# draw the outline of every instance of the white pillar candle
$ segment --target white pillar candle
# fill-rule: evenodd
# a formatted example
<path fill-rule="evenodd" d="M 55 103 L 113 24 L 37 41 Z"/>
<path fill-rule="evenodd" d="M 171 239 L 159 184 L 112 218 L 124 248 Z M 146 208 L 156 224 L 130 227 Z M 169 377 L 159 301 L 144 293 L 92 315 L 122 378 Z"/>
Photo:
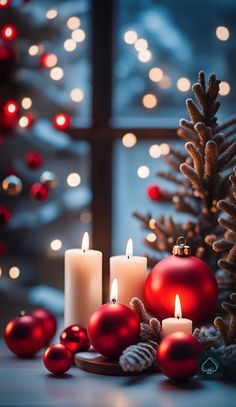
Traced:
<path fill-rule="evenodd" d="M 111 284 L 114 278 L 116 278 L 118 282 L 119 290 L 119 297 L 120 303 L 124 304 L 129 305 L 130 301 L 133 297 L 137 297 L 143 300 L 144 291 L 144 287 L 146 279 L 147 267 L 147 258 L 139 256 L 133 256 L 133 246 L 132 239 L 129 239 L 127 244 L 126 251 L 126 255 L 120 256 L 114 256 L 110 258 L 110 290 L 111 288 Z"/>
<path fill-rule="evenodd" d="M 80 324 L 86 328 L 90 317 L 93 313 L 102 303 L 102 252 L 94 250 L 89 250 L 89 237 L 87 231 L 83 237 L 81 249 L 70 249 L 65 251 L 65 309 L 64 322 L 66 327 L 72 324 Z"/>
<path fill-rule="evenodd" d="M 181 303 L 180 300 L 179 296 L 177 293 L 175 300 L 175 318 L 167 318 L 162 321 L 162 338 L 164 338 L 169 335 L 176 332 L 184 332 L 190 334 L 192 334 L 192 321 L 188 319 L 182 317 Z"/>

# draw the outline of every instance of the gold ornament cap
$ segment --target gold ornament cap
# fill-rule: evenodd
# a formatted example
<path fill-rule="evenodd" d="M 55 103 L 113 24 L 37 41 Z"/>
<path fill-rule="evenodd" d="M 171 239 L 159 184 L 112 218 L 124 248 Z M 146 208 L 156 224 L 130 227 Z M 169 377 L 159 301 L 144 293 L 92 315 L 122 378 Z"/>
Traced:
<path fill-rule="evenodd" d="M 191 247 L 188 245 L 186 245 L 186 241 L 184 237 L 182 236 L 180 236 L 176 241 L 176 245 L 174 246 L 172 251 L 173 255 L 178 256 L 187 256 L 191 255 Z"/>

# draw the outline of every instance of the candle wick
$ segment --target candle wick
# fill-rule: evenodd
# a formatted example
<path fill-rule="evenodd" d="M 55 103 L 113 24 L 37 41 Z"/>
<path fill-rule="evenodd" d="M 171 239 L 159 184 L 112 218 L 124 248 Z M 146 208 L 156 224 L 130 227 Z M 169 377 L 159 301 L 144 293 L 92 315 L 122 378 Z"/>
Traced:
<path fill-rule="evenodd" d="M 129 259 L 130 257 L 128 254 L 127 258 Z"/>
<path fill-rule="evenodd" d="M 116 304 L 116 300 L 114 299 L 112 299 L 112 303 L 115 304 Z"/>
<path fill-rule="evenodd" d="M 178 315 L 177 317 L 178 321 L 180 318 Z"/>
<path fill-rule="evenodd" d="M 85 251 L 87 250 L 83 249 L 83 253 L 85 253 Z"/>

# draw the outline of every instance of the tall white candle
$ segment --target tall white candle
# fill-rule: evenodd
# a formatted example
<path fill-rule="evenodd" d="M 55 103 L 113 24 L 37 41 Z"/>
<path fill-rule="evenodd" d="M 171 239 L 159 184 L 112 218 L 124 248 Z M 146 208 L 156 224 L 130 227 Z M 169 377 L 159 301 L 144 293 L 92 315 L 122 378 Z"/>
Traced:
<path fill-rule="evenodd" d="M 129 239 L 127 244 L 126 251 L 126 255 L 120 256 L 114 256 L 110 258 L 110 290 L 111 288 L 111 284 L 114 278 L 116 278 L 118 282 L 119 290 L 119 299 L 120 303 L 124 304 L 129 305 L 131 299 L 136 296 L 143 300 L 145 280 L 146 280 L 147 264 L 147 258 L 139 256 L 133 256 L 133 246 L 132 239 Z"/>
<path fill-rule="evenodd" d="M 177 293 L 175 300 L 175 318 L 167 318 L 162 321 L 162 338 L 163 338 L 173 333 L 178 332 L 184 332 L 190 334 L 192 334 L 192 322 L 190 319 L 182 318 L 182 312 L 180 299 L 178 294 Z"/>
<path fill-rule="evenodd" d="M 95 310 L 102 304 L 102 252 L 94 250 L 89 250 L 89 234 L 86 232 L 83 237 L 81 249 L 70 249 L 65 251 L 65 309 L 64 322 L 66 327 L 72 324 L 80 324 L 86 328 L 90 317 Z"/>

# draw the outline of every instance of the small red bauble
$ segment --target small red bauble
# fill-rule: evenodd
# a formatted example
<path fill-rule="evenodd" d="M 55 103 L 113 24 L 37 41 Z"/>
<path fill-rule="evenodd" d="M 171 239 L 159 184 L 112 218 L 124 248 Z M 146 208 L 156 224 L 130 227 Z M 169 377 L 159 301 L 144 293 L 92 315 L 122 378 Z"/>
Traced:
<path fill-rule="evenodd" d="M 160 200 L 162 196 L 161 191 L 158 185 L 152 184 L 149 186 L 148 186 L 147 190 L 147 194 L 148 196 L 151 200 L 156 201 Z"/>
<path fill-rule="evenodd" d="M 182 308 L 183 316 L 192 320 L 194 323 L 205 320 L 212 314 L 215 308 L 217 300 L 217 284 L 213 273 L 207 264 L 197 257 L 189 255 L 172 255 L 158 262 L 151 271 L 148 276 L 145 285 L 144 295 L 146 304 L 149 309 L 157 318 L 162 319 L 172 316 L 174 307 L 176 294 L 180 295 Z"/>
<path fill-rule="evenodd" d="M 67 129 L 70 125 L 70 116 L 67 114 L 64 113 L 60 113 L 55 116 L 54 116 L 53 120 L 53 124 L 55 128 L 59 130 L 63 130 Z"/>
<path fill-rule="evenodd" d="M 0 9 L 4 9 L 9 7 L 11 2 L 11 0 L 3 0 L 1 1 L 0 2 Z"/>
<path fill-rule="evenodd" d="M 10 117 L 16 117 L 19 111 L 19 106 L 17 102 L 13 100 L 10 100 L 6 102 L 3 107 L 4 114 Z"/>
<path fill-rule="evenodd" d="M 7 345 L 10 350 L 17 355 L 21 357 L 30 357 L 37 353 L 42 347 L 45 339 L 43 330 L 42 326 L 39 321 L 32 316 L 31 315 L 27 315 L 22 311 L 18 317 L 8 322 L 5 328 L 4 333 L 4 338 Z"/>
<path fill-rule="evenodd" d="M 62 344 L 56 344 L 49 346 L 46 350 L 43 356 L 43 361 L 46 368 L 51 372 L 55 374 L 62 374 L 69 370 L 72 365 L 73 361 L 73 355 L 71 351 L 65 346 Z"/>
<path fill-rule="evenodd" d="M 162 341 L 157 349 L 157 358 L 158 364 L 160 368 L 164 375 L 175 381 L 183 381 L 191 378 L 197 373 L 200 354 L 204 350 L 202 346 L 198 341 L 198 340 L 191 335 L 182 332 L 178 332 L 168 336 L 164 339 Z"/>
<path fill-rule="evenodd" d="M 57 56 L 54 54 L 50 52 L 46 52 L 41 55 L 40 62 L 43 68 L 50 68 L 54 67 L 57 63 Z"/>
<path fill-rule="evenodd" d="M 37 200 L 42 201 L 46 200 L 48 196 L 48 191 L 49 193 L 47 186 L 44 184 L 42 184 L 38 182 L 34 184 L 33 184 L 31 188 L 31 195 Z"/>
<path fill-rule="evenodd" d="M 10 220 L 11 216 L 11 212 L 9 208 L 5 206 L 0 206 L 0 222 L 5 223 L 3 224 L 7 224 Z"/>
<path fill-rule="evenodd" d="M 71 325 L 64 330 L 61 334 L 60 339 L 60 343 L 64 345 L 73 353 L 75 353 L 79 352 L 86 351 L 89 349 L 90 345 L 89 338 L 88 340 L 87 330 L 79 325 L 75 324 Z"/>
<path fill-rule="evenodd" d="M 2 38 L 3 38 L 7 41 L 11 41 L 17 37 L 17 32 L 16 28 L 12 25 L 5 25 L 4 27 L 3 25 L 1 32 Z"/>
<path fill-rule="evenodd" d="M 41 167 L 42 163 L 42 159 L 41 154 L 36 151 L 32 151 L 34 152 L 29 152 L 25 157 L 25 161 L 27 166 L 32 169 L 36 169 Z"/>
<path fill-rule="evenodd" d="M 116 359 L 120 356 L 124 349 L 138 341 L 140 333 L 140 323 L 136 314 L 126 305 L 111 302 L 103 305 L 91 316 L 88 325 L 88 333 L 90 341 L 93 347 L 104 356 L 112 359 Z"/>
<path fill-rule="evenodd" d="M 55 318 L 53 314 L 47 310 L 43 308 L 36 308 L 38 309 L 34 309 L 31 313 L 31 315 L 35 318 L 42 324 L 45 338 L 44 345 L 46 345 L 54 336 L 56 332 L 57 327 L 57 323 Z"/>

